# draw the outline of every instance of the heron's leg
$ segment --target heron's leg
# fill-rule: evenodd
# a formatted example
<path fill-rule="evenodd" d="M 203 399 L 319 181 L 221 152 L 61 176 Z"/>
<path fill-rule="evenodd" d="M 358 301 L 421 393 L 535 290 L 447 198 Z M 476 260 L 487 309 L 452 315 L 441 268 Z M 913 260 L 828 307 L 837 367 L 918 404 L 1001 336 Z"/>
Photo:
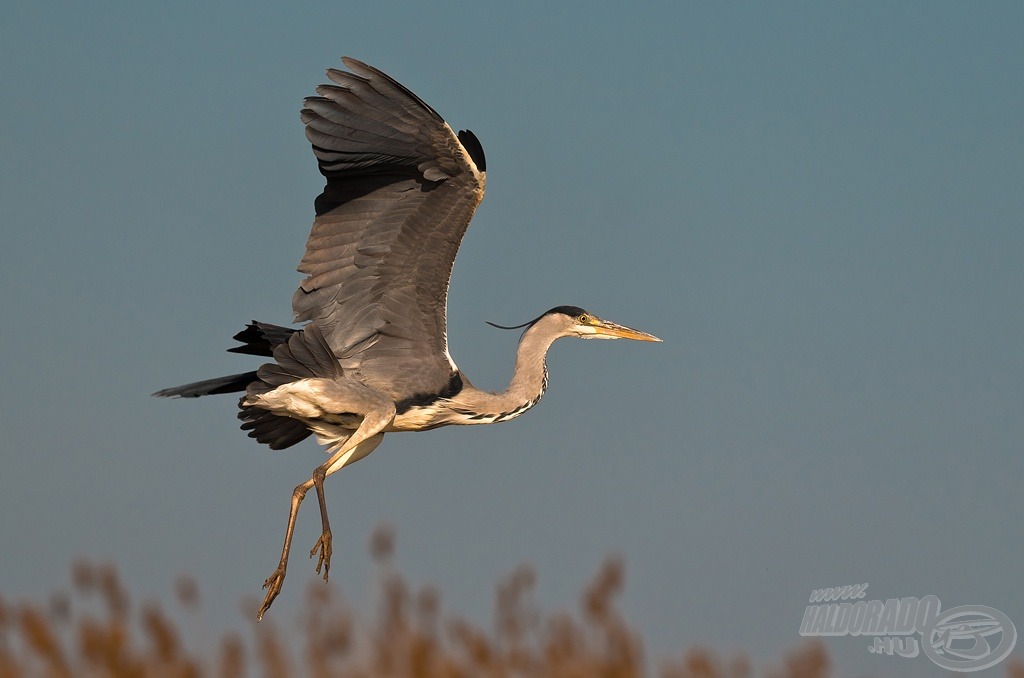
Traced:
<path fill-rule="evenodd" d="M 272 575 L 265 580 L 263 587 L 267 592 L 263 603 L 257 614 L 257 621 L 261 620 L 280 591 L 283 585 L 298 509 L 306 493 L 313 485 L 313 481 L 309 480 L 299 485 L 293 490 L 288 521 L 282 554 L 278 566 Z"/>
<path fill-rule="evenodd" d="M 335 456 L 316 469 L 313 474 L 312 481 L 317 493 L 322 523 L 322 534 L 310 552 L 310 559 L 320 552 L 316 568 L 316 573 L 320 574 L 323 567 L 323 579 L 328 582 L 330 562 L 332 553 L 332 536 L 326 504 L 323 484 L 326 477 L 346 466 L 360 460 L 370 454 L 381 443 L 384 433 L 378 433 L 361 442 L 347 454 L 340 457 Z"/>
<path fill-rule="evenodd" d="M 389 425 L 395 414 L 394 403 L 382 394 L 359 384 L 335 384 L 331 391 L 321 391 L 322 396 L 334 399 L 328 403 L 336 413 L 364 411 L 363 420 L 357 429 L 318 471 L 323 468 L 323 478 L 353 461 L 363 458 L 379 444 L 383 429 Z M 257 615 L 258 622 L 270 607 L 283 586 L 298 509 L 308 490 L 316 484 L 321 506 L 321 514 L 324 530 L 311 554 L 321 551 L 320 565 L 324 565 L 329 569 L 331 550 L 331 535 L 323 496 L 322 477 L 317 484 L 315 473 L 313 478 L 297 486 L 293 491 L 287 529 L 279 565 L 263 585 L 267 592 Z"/>
<path fill-rule="evenodd" d="M 319 557 L 316 567 L 317 574 L 321 574 L 321 568 L 324 567 L 323 574 L 324 582 L 328 581 L 330 562 L 332 551 L 332 536 L 326 504 L 323 484 L 326 477 L 326 468 L 322 465 L 314 471 L 312 479 L 317 494 L 322 524 L 322 533 L 318 540 L 310 551 L 310 559 L 319 552 Z"/>

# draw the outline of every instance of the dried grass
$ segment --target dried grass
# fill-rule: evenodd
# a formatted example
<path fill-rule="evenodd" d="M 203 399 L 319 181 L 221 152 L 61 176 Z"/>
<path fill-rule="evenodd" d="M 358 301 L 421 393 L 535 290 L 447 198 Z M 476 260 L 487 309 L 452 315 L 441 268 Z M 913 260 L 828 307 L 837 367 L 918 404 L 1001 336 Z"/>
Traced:
<path fill-rule="evenodd" d="M 299 647 L 292 647 L 271 619 L 253 625 L 249 643 L 231 633 L 223 635 L 213 656 L 198 656 L 183 639 L 191 636 L 159 605 L 149 603 L 135 609 L 114 568 L 78 561 L 71 570 L 73 596 L 54 594 L 46 605 L 0 599 L 0 678 L 93 676 L 161 678 L 262 675 L 272 678 L 300 675 L 318 678 L 471 678 L 479 676 L 498 678 L 631 678 L 657 674 L 664 678 L 749 678 L 755 674 L 747 658 L 722 659 L 703 649 L 693 649 L 680 659 L 664 661 L 655 670 L 647 665 L 642 640 L 623 618 L 615 603 L 626 581 L 623 561 L 609 557 L 581 594 L 579 612 L 544 614 L 533 601 L 536 573 L 526 565 L 518 567 L 496 587 L 495 631 L 489 632 L 464 619 L 442 614 L 439 592 L 428 586 L 414 592 L 393 565 L 394 533 L 380 528 L 371 539 L 370 551 L 380 572 L 380 605 L 374 620 L 365 623 L 333 595 L 335 588 L 316 582 L 306 592 Z M 761 673 L 772 678 L 824 678 L 832 673 L 822 644 L 808 644 L 786 656 L 782 666 Z M 186 618 L 197 619 L 201 600 L 195 580 L 182 577 L 174 585 L 177 601 Z M 1010 678 L 1024 678 L 1024 663 L 1008 663 L 1005 674 Z M 88 614 L 99 600 L 100 615 Z"/>

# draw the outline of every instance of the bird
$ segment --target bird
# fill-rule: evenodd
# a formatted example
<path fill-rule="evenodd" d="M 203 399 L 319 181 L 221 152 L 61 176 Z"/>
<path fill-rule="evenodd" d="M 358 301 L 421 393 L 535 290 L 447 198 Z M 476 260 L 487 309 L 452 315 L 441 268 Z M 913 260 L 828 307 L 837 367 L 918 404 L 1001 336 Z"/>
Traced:
<path fill-rule="evenodd" d="M 253 321 L 233 338 L 241 344 L 227 351 L 272 359 L 255 370 L 159 390 L 153 396 L 187 398 L 241 392 L 238 417 L 249 437 L 276 450 L 290 447 L 312 435 L 330 456 L 292 491 L 284 543 L 277 567 L 262 585 L 266 592 L 256 620 L 261 621 L 283 588 L 299 506 L 310 489 L 316 489 L 323 532 L 309 553 L 317 558 L 316 571 L 327 582 L 334 545 L 324 493 L 325 478 L 372 453 L 388 432 L 431 430 L 440 426 L 490 424 L 515 419 L 536 405 L 548 387 L 546 355 L 553 342 L 564 337 L 661 342 L 657 337 L 601 318 L 577 306 L 559 305 L 520 325 L 494 327 L 522 330 L 509 388 L 496 393 L 475 388 L 449 354 L 446 321 L 448 288 L 457 250 L 486 189 L 486 162 L 482 145 L 471 130 L 454 131 L 434 109 L 389 75 L 354 58 L 342 57 L 345 69 L 327 68 L 328 81 L 303 101 L 300 118 L 326 184 L 315 202 L 315 217 L 298 271 L 306 275 L 291 299 L 295 328 Z"/>

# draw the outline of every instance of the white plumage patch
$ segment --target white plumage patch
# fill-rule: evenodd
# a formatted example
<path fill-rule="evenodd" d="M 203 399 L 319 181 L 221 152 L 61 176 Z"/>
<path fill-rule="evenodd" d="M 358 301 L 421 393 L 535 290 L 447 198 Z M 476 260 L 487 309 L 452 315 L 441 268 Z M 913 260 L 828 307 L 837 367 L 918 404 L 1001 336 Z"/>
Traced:
<path fill-rule="evenodd" d="M 320 379 L 304 379 L 281 385 L 274 389 L 262 394 L 246 397 L 245 405 L 260 407 L 280 415 L 303 419 L 316 419 L 327 414 L 320 404 L 323 400 L 324 389 Z"/>
<path fill-rule="evenodd" d="M 344 443 L 346 443 L 354 431 L 319 420 L 307 421 L 307 425 L 314 434 L 318 443 L 326 448 L 327 454 L 332 454 L 339 450 Z"/>

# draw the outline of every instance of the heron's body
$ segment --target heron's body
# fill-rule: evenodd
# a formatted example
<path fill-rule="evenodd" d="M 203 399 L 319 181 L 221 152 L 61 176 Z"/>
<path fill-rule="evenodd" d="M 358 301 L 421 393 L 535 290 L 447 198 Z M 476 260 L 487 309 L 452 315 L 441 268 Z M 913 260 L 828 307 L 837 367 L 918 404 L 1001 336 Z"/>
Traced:
<path fill-rule="evenodd" d="M 299 270 L 307 275 L 291 300 L 296 321 L 306 323 L 300 330 L 255 322 L 234 337 L 243 344 L 229 351 L 273 358 L 257 370 L 159 391 L 155 395 L 189 397 L 244 391 L 239 416 L 250 436 L 274 449 L 288 448 L 313 434 L 331 457 L 293 491 L 285 542 L 278 568 L 264 584 L 268 591 L 258 616 L 263 617 L 283 585 L 298 507 L 310 487 L 317 490 L 324 532 L 309 555 L 319 555 L 317 570 L 327 578 L 333 546 L 322 485 L 325 477 L 373 452 L 386 432 L 426 430 L 448 425 L 491 424 L 516 418 L 535 405 L 547 389 L 546 353 L 553 342 L 563 336 L 660 341 L 650 335 L 598 318 L 575 306 L 555 307 L 528 324 L 519 343 L 513 377 L 507 390 L 495 394 L 475 388 L 448 353 L 446 326 L 447 288 L 458 247 L 483 194 L 486 182 L 483 148 L 471 131 L 454 132 L 432 108 L 390 77 L 356 60 L 344 59 L 351 72 L 327 70 L 333 84 L 320 86 L 317 97 L 307 98 L 301 116 L 327 184 L 315 203 L 316 217 Z"/>

